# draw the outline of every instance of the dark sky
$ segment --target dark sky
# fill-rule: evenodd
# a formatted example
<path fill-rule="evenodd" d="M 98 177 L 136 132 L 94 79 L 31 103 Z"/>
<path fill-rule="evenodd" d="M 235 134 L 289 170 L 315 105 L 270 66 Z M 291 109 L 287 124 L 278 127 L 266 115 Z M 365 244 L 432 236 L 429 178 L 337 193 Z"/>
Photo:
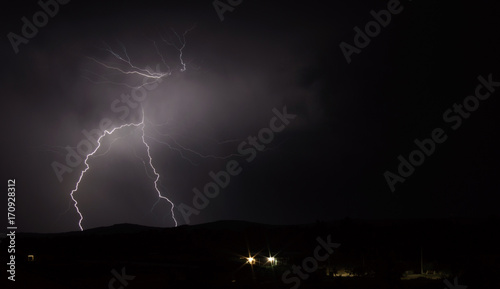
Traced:
<path fill-rule="evenodd" d="M 194 188 L 201 190 L 211 179 L 208 172 L 225 170 L 228 162 L 237 162 L 242 171 L 197 214 L 190 217 L 190 224 L 230 219 L 276 224 L 296 224 L 350 217 L 363 219 L 498 216 L 499 109 L 500 87 L 487 100 L 478 100 L 475 109 L 455 128 L 458 112 L 450 112 L 448 122 L 442 116 L 476 92 L 479 75 L 499 82 L 500 21 L 498 5 L 491 1 L 437 3 L 433 1 L 401 1 L 398 11 L 359 53 L 353 53 L 348 64 L 339 45 L 343 42 L 354 45 L 355 27 L 362 29 L 372 19 L 371 10 L 380 11 L 395 1 L 299 1 L 244 1 L 233 10 L 225 12 L 221 21 L 211 1 L 73 1 L 59 7 L 59 12 L 15 53 L 7 35 L 11 32 L 21 36 L 22 16 L 31 19 L 40 8 L 36 1 L 18 1 L 2 11 L 1 67 L 3 179 L 16 178 L 18 227 L 20 231 L 51 232 L 78 230 L 78 216 L 70 197 L 84 164 L 76 166 L 71 173 L 64 173 L 60 182 L 51 165 L 55 162 L 66 165 L 66 146 L 75 147 L 85 138 L 81 131 L 97 129 L 102 119 L 110 119 L 115 127 L 141 116 L 138 109 L 123 121 L 110 105 L 123 94 L 130 94 L 131 88 L 113 83 L 95 83 L 104 78 L 134 86 L 141 82 L 141 76 L 120 74 L 97 63 L 91 59 L 112 65 L 121 64 L 106 48 L 123 55 L 123 47 L 137 68 L 158 67 L 167 71 L 154 45 L 194 27 L 187 35 L 182 57 L 187 64 L 186 71 L 181 71 L 178 50 L 162 44 L 159 48 L 173 73 L 148 93 L 143 105 L 147 119 L 145 133 L 155 168 L 160 175 L 159 190 L 175 204 L 174 213 L 180 225 L 186 223 L 178 207 L 182 204 L 193 207 Z M 142 130 L 130 128 L 104 139 L 96 157 L 89 159 L 90 170 L 85 174 L 75 198 L 84 217 L 83 226 L 89 228 L 127 222 L 155 226 L 173 226 L 168 202 L 162 200 L 151 210 L 157 200 L 152 170 L 141 161 L 148 158 L 140 137 Z M 384 175 L 388 171 L 398 174 L 399 154 L 407 159 L 416 146 L 414 140 L 431 138 L 432 130 L 442 128 L 447 137 L 403 183 L 396 183 L 392 193 Z M 275 109 L 281 112 L 285 106 L 295 118 L 248 162 L 249 155 L 237 156 L 239 145 L 270 125 Z M 6 193 L 0 202 L 5 209 Z M 470 107 L 477 98 L 468 98 Z"/>

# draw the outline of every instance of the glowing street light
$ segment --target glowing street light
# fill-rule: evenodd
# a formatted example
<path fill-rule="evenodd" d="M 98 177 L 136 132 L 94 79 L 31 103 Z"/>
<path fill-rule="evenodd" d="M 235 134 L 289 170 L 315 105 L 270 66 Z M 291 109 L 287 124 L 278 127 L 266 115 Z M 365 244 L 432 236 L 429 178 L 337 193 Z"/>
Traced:
<path fill-rule="evenodd" d="M 254 265 L 256 261 L 253 257 L 248 257 L 247 260 L 249 264 Z"/>

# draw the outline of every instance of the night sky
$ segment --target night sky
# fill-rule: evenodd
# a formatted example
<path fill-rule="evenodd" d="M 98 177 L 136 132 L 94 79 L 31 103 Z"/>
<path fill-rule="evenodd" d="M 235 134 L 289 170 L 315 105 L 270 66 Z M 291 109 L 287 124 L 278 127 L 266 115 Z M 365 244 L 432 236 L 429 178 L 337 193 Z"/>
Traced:
<path fill-rule="evenodd" d="M 8 38 L 10 31 L 22 37 L 23 17 L 31 20 L 40 7 L 35 0 L 13 2 L 2 10 L 1 75 L 2 100 L 2 179 L 16 178 L 18 229 L 27 232 L 79 231 L 77 214 L 70 196 L 85 164 L 81 163 L 58 179 L 52 164 L 66 165 L 67 146 L 74 149 L 85 137 L 82 131 L 97 129 L 103 119 L 109 119 L 114 127 L 141 119 L 141 108 L 131 109 L 127 117 L 111 104 L 126 94 L 143 81 L 141 77 L 106 68 L 97 61 L 113 66 L 122 64 L 108 49 L 123 56 L 125 50 L 135 66 L 167 70 L 155 47 L 155 43 L 173 73 L 148 92 L 143 103 L 146 121 L 144 131 L 159 178 L 158 189 L 175 204 L 174 213 L 180 225 L 187 223 L 178 207 L 193 207 L 194 188 L 201 191 L 212 179 L 208 173 L 225 171 L 229 162 L 241 171 L 188 221 L 190 225 L 222 220 L 242 220 L 272 224 L 298 224 L 349 218 L 388 219 L 498 216 L 499 109 L 500 83 L 500 21 L 498 5 L 491 1 L 437 3 L 433 1 L 338 1 L 244 1 L 219 16 L 212 1 L 74 1 L 64 4 L 28 42 L 20 44 L 16 54 Z M 141 140 L 141 129 L 131 127 L 105 138 L 74 196 L 84 217 L 84 229 L 121 223 L 173 227 L 169 205 L 164 199 L 157 203 L 152 169 L 147 166 L 147 151 Z M 413 140 L 430 139 L 435 129 L 444 133 L 434 149 L 414 170 L 403 182 L 395 182 L 393 193 L 384 174 L 398 174 L 399 155 L 408 160 L 411 152 L 419 148 Z M 388 2 L 395 13 L 362 48 L 355 48 L 356 27 L 362 30 L 375 17 L 369 13 L 388 9 Z M 293 116 L 271 140 L 267 139 L 270 126 L 283 124 L 273 117 L 284 109 Z M 183 72 L 178 50 L 162 42 L 163 38 L 179 45 L 175 33 L 181 35 L 188 30 L 182 56 L 187 68 Z M 249 137 L 258 136 L 260 130 L 268 142 L 253 149 L 256 157 L 239 152 L 238 147 L 250 150 Z M 479 89 L 481 94 L 491 93 L 489 99 L 477 100 L 476 88 L 489 78 L 490 86 Z M 462 106 L 467 98 L 467 107 L 476 106 L 470 113 L 453 111 L 455 103 Z M 346 59 L 340 46 L 343 42 L 356 50 Z M 5 209 L 6 191 L 0 202 Z"/>

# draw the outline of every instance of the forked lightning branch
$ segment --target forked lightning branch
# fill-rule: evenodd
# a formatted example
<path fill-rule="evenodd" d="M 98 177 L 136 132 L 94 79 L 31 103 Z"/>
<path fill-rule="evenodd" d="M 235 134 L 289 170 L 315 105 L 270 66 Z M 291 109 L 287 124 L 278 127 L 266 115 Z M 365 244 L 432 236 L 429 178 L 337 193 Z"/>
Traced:
<path fill-rule="evenodd" d="M 83 222 L 83 216 L 79 209 L 77 200 L 75 199 L 74 195 L 77 191 L 84 175 L 90 168 L 88 162 L 89 157 L 93 156 L 100 147 L 102 138 L 106 136 L 106 135 L 110 135 L 117 131 L 127 127 L 135 127 L 141 129 L 142 133 L 142 141 L 147 151 L 147 155 L 149 159 L 149 164 L 153 171 L 156 177 L 154 181 L 154 186 L 157 193 L 159 199 L 163 199 L 170 203 L 171 207 L 171 211 L 172 219 L 177 227 L 177 222 L 175 218 L 174 209 L 174 205 L 168 198 L 163 196 L 158 188 L 158 181 L 160 177 L 155 168 L 152 162 L 153 162 L 150 152 L 150 148 L 145 139 L 144 125 L 145 127 L 144 110 L 142 113 L 142 120 L 140 123 L 136 123 L 126 124 L 108 131 L 106 130 L 102 136 L 98 140 L 98 145 L 92 153 L 88 154 L 84 162 L 86 166 L 84 170 L 81 173 L 76 185 L 75 189 L 73 189 L 70 195 L 74 203 L 74 206 L 77 212 L 80 217 L 79 222 L 79 227 L 83 232 L 82 220 Z"/>

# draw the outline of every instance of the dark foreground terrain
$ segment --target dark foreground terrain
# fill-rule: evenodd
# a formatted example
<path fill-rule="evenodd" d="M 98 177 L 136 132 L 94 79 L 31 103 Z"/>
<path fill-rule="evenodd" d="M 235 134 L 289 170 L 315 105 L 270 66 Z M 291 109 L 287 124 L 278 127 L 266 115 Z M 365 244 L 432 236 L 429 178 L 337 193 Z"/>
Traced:
<path fill-rule="evenodd" d="M 394 222 L 387 221 L 371 222 L 346 219 L 338 222 L 295 226 L 275 226 L 235 221 L 223 221 L 201 225 L 172 228 L 154 228 L 125 224 L 74 232 L 55 234 L 18 234 L 16 241 L 16 282 L 7 281 L 6 269 L 1 272 L 2 283 L 17 288 L 72 288 L 122 288 L 290 288 L 378 288 L 447 288 L 466 289 L 453 283 L 456 276 L 458 284 L 470 288 L 500 288 L 499 221 L 495 218 L 476 220 L 460 220 L 456 219 Z M 6 260 L 8 241 L 4 239 L 1 245 L 0 259 Z M 300 266 L 298 273 L 288 272 L 293 266 Z M 253 257 L 256 264 L 249 264 L 247 257 Z"/>

